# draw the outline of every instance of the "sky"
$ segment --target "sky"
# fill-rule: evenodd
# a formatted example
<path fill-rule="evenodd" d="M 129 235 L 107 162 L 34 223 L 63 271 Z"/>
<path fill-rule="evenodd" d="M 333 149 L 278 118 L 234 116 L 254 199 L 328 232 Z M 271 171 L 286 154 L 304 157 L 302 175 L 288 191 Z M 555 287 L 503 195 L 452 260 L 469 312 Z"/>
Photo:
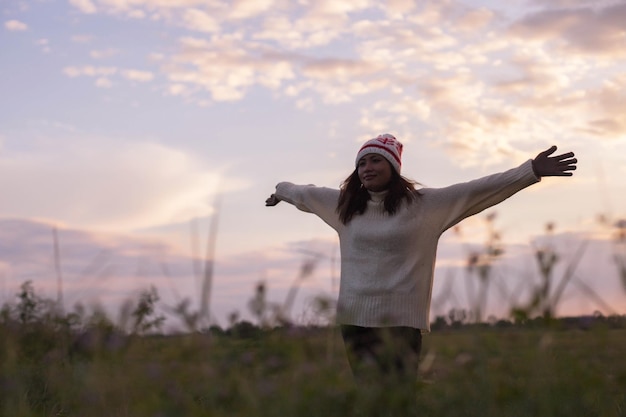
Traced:
<path fill-rule="evenodd" d="M 362 141 L 389 132 L 404 143 L 403 174 L 428 187 L 446 186 L 515 167 L 555 143 L 561 152 L 575 151 L 580 166 L 572 178 L 547 178 L 494 208 L 462 222 L 459 228 L 441 236 L 431 316 L 446 314 L 451 308 L 468 308 L 479 285 L 465 267 L 471 254 L 483 250 L 492 226 L 500 235 L 504 254 L 495 261 L 487 305 L 489 314 L 504 318 L 513 304 L 524 303 L 541 280 L 534 252 L 551 249 L 559 254 L 552 281 L 568 280 L 557 310 L 558 314 L 626 313 L 626 278 L 619 276 L 615 259 L 626 254 L 619 233 L 626 211 L 626 1 L 546 0 L 479 1 L 343 0 L 2 0 L 0 12 L 0 302 L 13 302 L 20 285 L 30 279 L 40 295 L 55 298 L 62 281 L 63 304 L 101 305 L 114 311 L 122 302 L 155 285 L 166 309 L 186 299 L 196 309 L 200 302 L 200 272 L 205 259 L 214 261 L 210 308 L 214 321 L 224 326 L 232 312 L 250 318 L 249 302 L 259 281 L 265 284 L 270 303 L 282 304 L 295 281 L 299 290 L 291 315 L 302 322 L 316 321 L 315 297 L 336 298 L 338 285 L 337 237 L 322 221 L 285 204 L 266 209 L 264 202 L 279 181 L 335 187 L 354 169 L 354 158 Z"/>

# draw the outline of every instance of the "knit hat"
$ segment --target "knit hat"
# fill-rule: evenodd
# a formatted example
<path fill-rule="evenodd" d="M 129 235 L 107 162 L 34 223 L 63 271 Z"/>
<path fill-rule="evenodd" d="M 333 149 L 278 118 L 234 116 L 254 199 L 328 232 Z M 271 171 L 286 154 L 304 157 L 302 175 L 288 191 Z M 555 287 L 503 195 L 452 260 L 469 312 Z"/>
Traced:
<path fill-rule="evenodd" d="M 401 157 L 403 146 L 393 135 L 387 134 L 383 134 L 375 138 L 369 140 L 362 146 L 357 155 L 355 163 L 357 166 L 360 159 L 367 154 L 374 153 L 378 154 L 386 158 L 390 163 L 398 174 L 400 174 L 401 168 Z"/>

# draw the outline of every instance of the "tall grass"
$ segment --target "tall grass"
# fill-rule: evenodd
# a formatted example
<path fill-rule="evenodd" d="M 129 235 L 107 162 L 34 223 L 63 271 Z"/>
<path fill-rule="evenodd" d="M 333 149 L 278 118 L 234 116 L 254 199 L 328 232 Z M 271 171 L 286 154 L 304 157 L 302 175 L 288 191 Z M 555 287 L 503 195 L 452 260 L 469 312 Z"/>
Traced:
<path fill-rule="evenodd" d="M 624 291 L 626 291 L 626 219 L 621 219 L 615 222 L 615 229 L 614 239 L 615 245 L 614 254 L 614 258 L 619 274 Z"/>
<path fill-rule="evenodd" d="M 125 328 L 95 311 L 88 314 L 78 311 L 61 314 L 51 304 L 37 296 L 32 286 L 25 284 L 15 304 L 5 305 L 0 316 L 0 415 L 13 416 L 353 416 L 406 415 L 415 402 L 423 416 L 623 416 L 626 412 L 626 317 L 598 318 L 583 331 L 578 323 L 558 322 L 531 322 L 523 326 L 490 326 L 479 324 L 443 329 L 425 338 L 423 363 L 414 391 L 409 399 L 396 392 L 382 392 L 360 388 L 352 378 L 339 335 L 334 327 L 261 327 L 239 323 L 227 329 L 167 336 L 152 334 L 132 321 Z M 132 316 L 148 326 L 158 316 L 147 313 L 146 304 L 157 301 L 147 292 L 135 302 Z M 381 380 L 383 388 L 394 382 Z"/>

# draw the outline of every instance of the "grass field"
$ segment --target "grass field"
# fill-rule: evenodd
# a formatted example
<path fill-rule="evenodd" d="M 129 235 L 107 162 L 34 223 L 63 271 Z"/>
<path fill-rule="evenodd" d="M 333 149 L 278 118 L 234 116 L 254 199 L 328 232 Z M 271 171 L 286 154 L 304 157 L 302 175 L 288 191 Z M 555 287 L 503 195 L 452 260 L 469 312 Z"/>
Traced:
<path fill-rule="evenodd" d="M 369 416 L 404 415 L 405 402 L 393 393 L 393 381 L 380 381 L 387 394 L 358 388 L 352 378 L 338 330 L 334 327 L 261 329 L 241 326 L 242 331 L 203 333 L 168 336 L 145 336 L 121 334 L 103 318 L 76 332 L 76 322 L 45 317 L 22 321 L 5 310 L 0 328 L 0 415 L 16 417 L 37 416 L 301 416 Z M 626 416 L 626 329 L 603 321 L 584 330 L 553 325 L 495 327 L 491 326 L 467 326 L 437 331 L 425 336 L 420 375 L 414 394 L 421 416 Z"/>

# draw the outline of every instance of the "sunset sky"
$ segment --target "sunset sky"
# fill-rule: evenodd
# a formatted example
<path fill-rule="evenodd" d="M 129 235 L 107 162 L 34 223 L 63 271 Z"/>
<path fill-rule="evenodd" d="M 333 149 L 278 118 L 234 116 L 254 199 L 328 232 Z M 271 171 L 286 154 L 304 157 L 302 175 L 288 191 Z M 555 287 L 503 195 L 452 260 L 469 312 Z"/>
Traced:
<path fill-rule="evenodd" d="M 626 288 L 615 268 L 615 226 L 626 212 L 626 0 L 419 1 L 403 0 L 2 0 L 0 12 L 0 302 L 13 301 L 20 284 L 31 279 L 40 294 L 56 298 L 53 228 L 57 228 L 65 308 L 79 301 L 89 305 L 97 302 L 110 308 L 154 284 L 166 306 L 188 298 L 197 306 L 199 284 L 192 257 L 205 257 L 212 215 L 218 214 L 212 308 L 213 317 L 223 326 L 233 310 L 249 317 L 247 304 L 257 282 L 265 281 L 271 302 L 282 303 L 303 262 L 315 262 L 313 273 L 304 280 L 293 313 L 303 321 L 310 320 L 312 297 L 320 294 L 333 298 L 337 289 L 337 238 L 322 221 L 285 204 L 266 209 L 264 202 L 279 181 L 335 187 L 353 170 L 355 154 L 362 142 L 381 133 L 391 133 L 404 143 L 403 174 L 429 187 L 443 186 L 515 167 L 553 144 L 576 153 L 580 165 L 573 178 L 547 178 L 497 207 L 463 222 L 459 233 L 447 232 L 441 239 L 432 315 L 444 314 L 452 307 L 467 308 L 469 278 L 463 267 L 467 256 L 486 241 L 486 215 L 495 212 L 494 226 L 502 235 L 506 254 L 496 264 L 488 311 L 503 317 L 512 303 L 523 303 L 539 279 L 532 251 L 551 244 L 562 256 L 554 277 L 558 283 L 568 266 L 578 265 L 559 307 L 559 314 L 626 313 Z M 546 237 L 547 223 L 554 223 L 554 233 Z"/>

